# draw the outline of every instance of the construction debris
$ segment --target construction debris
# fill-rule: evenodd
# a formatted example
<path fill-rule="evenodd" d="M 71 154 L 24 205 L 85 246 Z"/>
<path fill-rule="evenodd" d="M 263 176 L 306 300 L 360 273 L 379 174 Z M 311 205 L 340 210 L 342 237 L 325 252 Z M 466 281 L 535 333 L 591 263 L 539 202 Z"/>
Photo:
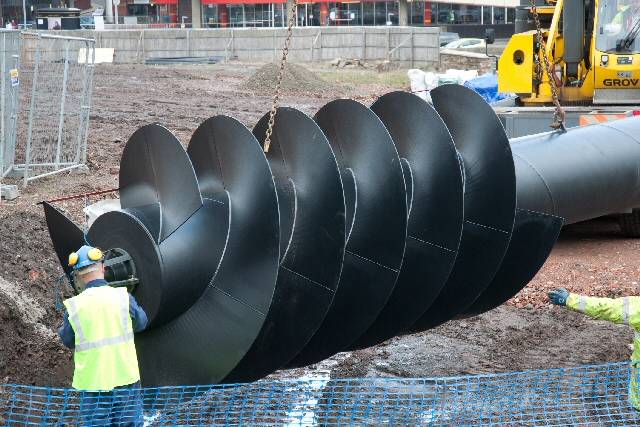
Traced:
<path fill-rule="evenodd" d="M 330 62 L 330 65 L 339 68 L 364 68 L 365 64 L 359 59 L 349 59 L 337 58 Z"/>
<path fill-rule="evenodd" d="M 0 184 L 0 198 L 2 199 L 9 200 L 13 200 L 17 198 L 19 194 L 18 189 L 16 185 L 10 185 Z"/>
<path fill-rule="evenodd" d="M 224 57 L 216 56 L 204 56 L 202 57 L 157 57 L 149 58 L 145 59 L 145 64 L 148 65 L 181 64 L 214 64 L 224 59 Z"/>

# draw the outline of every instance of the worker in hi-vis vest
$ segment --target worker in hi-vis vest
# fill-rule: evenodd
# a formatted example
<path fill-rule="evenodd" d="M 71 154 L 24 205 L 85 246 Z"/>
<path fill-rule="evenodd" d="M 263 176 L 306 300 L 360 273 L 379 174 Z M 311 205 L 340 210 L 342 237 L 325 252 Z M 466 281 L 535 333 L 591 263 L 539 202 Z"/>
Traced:
<path fill-rule="evenodd" d="M 633 343 L 633 352 L 631 356 L 631 372 L 629 384 L 629 401 L 633 407 L 640 411 L 640 393 L 638 387 L 638 377 L 640 369 L 640 297 L 634 296 L 613 299 L 605 298 L 591 297 L 570 293 L 566 289 L 560 288 L 548 293 L 549 298 L 553 304 L 567 307 L 572 310 L 582 313 L 596 320 L 604 320 L 618 324 L 623 324 L 631 326 L 635 332 Z"/>
<path fill-rule="evenodd" d="M 66 311 L 63 324 L 58 331 L 64 345 L 74 350 L 75 367 L 72 387 L 82 391 L 80 408 L 84 425 L 99 426 L 143 426 L 143 421 L 139 366 L 134 341 L 134 333 L 144 330 L 148 324 L 147 315 L 125 288 L 110 287 L 104 277 L 103 253 L 99 249 L 85 245 L 69 256 L 69 264 L 73 269 L 75 286 L 82 293 L 64 301 Z"/>

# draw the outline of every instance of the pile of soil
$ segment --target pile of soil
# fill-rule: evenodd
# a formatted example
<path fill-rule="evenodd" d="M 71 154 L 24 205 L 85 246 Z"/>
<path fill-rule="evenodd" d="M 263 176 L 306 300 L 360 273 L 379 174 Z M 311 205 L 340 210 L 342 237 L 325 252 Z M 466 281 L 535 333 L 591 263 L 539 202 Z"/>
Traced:
<path fill-rule="evenodd" d="M 283 77 L 281 85 L 281 91 L 287 93 L 320 93 L 335 89 L 330 83 L 326 82 L 314 73 L 299 65 L 288 63 L 285 65 Z M 270 63 L 261 67 L 245 81 L 243 87 L 247 90 L 266 95 L 272 95 L 275 89 L 280 68 L 279 64 Z"/>
<path fill-rule="evenodd" d="M 0 383 L 7 382 L 38 385 L 65 386 L 69 385 L 73 368 L 71 353 L 63 347 L 55 332 L 62 320 L 62 313 L 56 311 L 55 300 L 63 285 L 57 285 L 57 280 L 63 272 L 55 255 L 44 219 L 41 215 L 28 211 L 9 212 L 5 211 L 0 213 L 0 284 Z M 67 289 L 64 297 L 71 296 Z"/>
<path fill-rule="evenodd" d="M 73 371 L 73 362 L 71 352 L 64 348 L 52 329 L 37 328 L 25 320 L 25 313 L 17 309 L 15 302 L 11 301 L 7 296 L 0 293 L 0 347 L 1 351 L 0 364 L 0 383 L 14 383 L 30 385 L 62 387 L 69 387 Z M 47 317 L 53 320 L 56 316 Z"/>

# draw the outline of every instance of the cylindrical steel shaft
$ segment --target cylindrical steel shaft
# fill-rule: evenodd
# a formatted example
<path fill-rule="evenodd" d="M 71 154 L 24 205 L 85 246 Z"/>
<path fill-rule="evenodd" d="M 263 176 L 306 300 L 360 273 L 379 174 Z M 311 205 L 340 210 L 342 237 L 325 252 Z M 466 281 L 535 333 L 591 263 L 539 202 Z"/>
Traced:
<path fill-rule="evenodd" d="M 585 127 L 574 128 L 565 133 L 553 132 L 513 139 L 511 143 L 516 171 L 517 207 L 537 211 L 563 217 L 565 225 L 609 214 L 625 212 L 631 208 L 640 206 L 640 118 L 630 118 L 607 123 Z"/>

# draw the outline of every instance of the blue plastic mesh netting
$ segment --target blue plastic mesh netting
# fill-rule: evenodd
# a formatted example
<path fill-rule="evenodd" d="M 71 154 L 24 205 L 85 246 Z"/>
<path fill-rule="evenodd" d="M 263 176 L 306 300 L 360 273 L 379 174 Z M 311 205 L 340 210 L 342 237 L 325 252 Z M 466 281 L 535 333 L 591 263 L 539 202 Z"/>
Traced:
<path fill-rule="evenodd" d="M 549 426 L 581 425 L 615 426 L 640 424 L 640 415 L 628 402 L 629 363 L 621 363 L 501 374 L 419 379 L 379 378 L 335 379 L 312 377 L 288 381 L 263 381 L 242 385 L 149 388 L 132 390 L 124 389 L 102 394 L 84 393 L 72 390 L 10 385 L 0 385 L 0 425 L 99 425 L 101 420 L 108 419 L 114 424 L 137 420 L 149 426 L 197 425 L 252 426 Z"/>

